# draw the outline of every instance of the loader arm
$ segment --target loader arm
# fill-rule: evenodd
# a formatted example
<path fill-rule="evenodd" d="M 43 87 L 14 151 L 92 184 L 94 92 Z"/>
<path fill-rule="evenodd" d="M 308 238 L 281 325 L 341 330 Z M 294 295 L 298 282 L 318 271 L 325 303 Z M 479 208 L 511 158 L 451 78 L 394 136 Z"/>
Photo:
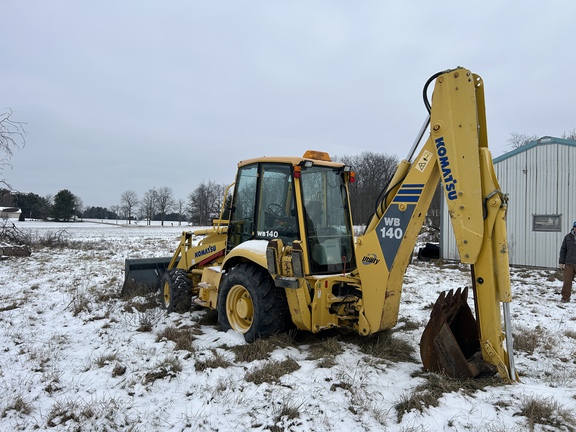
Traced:
<path fill-rule="evenodd" d="M 403 277 L 412 255 L 417 238 L 437 185 L 441 183 L 462 263 L 470 263 L 477 327 L 472 325 L 473 338 L 480 347 L 483 360 L 494 367 L 503 378 L 513 381 L 517 379 L 511 352 L 512 338 L 507 311 L 511 296 L 505 219 L 507 200 L 501 191 L 495 175 L 487 142 L 483 86 L 481 78 L 465 69 L 460 68 L 437 74 L 430 110 L 430 134 L 417 156 L 401 162 L 364 234 L 357 239 L 357 255 L 362 264 L 357 267 L 362 283 L 362 299 L 359 326 L 360 334 L 369 334 L 392 327 L 397 323 Z M 433 370 L 442 370 L 454 367 L 451 359 L 442 358 L 442 351 L 451 348 L 444 345 L 441 326 L 460 314 L 454 311 L 450 317 L 440 320 L 438 328 L 429 330 L 421 346 L 424 367 Z M 440 305 L 433 314 L 439 315 L 466 302 L 465 296 L 458 293 L 438 301 Z M 504 310 L 506 325 L 506 335 L 503 330 L 501 304 Z M 479 371 L 471 366 L 473 372 L 462 373 L 473 376 Z"/>

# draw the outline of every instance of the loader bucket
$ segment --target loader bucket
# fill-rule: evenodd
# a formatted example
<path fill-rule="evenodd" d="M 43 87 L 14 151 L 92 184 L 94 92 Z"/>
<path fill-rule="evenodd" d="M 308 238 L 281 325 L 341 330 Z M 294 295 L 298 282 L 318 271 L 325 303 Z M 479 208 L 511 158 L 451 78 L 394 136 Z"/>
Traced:
<path fill-rule="evenodd" d="M 124 298 L 136 294 L 145 294 L 157 291 L 160 287 L 162 278 L 167 269 L 172 257 L 164 257 L 160 258 L 132 259 L 125 259 L 125 278 L 121 293 Z"/>
<path fill-rule="evenodd" d="M 422 335 L 420 346 L 421 357 L 425 370 L 442 373 L 454 378 L 467 378 L 476 377 L 481 374 L 492 374 L 496 372 L 495 367 L 481 359 L 478 325 L 467 302 L 468 288 L 463 290 L 459 289 L 454 293 L 452 289 L 447 293 L 441 293 L 432 310 L 429 321 Z"/>

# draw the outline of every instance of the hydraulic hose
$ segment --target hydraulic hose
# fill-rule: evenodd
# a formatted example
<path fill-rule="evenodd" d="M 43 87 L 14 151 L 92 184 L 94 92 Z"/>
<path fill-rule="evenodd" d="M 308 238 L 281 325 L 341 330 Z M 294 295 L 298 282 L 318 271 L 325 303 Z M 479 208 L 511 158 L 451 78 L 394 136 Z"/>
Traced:
<path fill-rule="evenodd" d="M 423 98 L 425 106 L 429 114 L 431 113 L 431 105 L 428 99 L 428 95 L 427 94 L 429 85 L 437 78 L 441 75 L 445 74 L 445 73 L 449 72 L 449 70 L 445 70 L 445 71 L 438 72 L 431 76 L 426 82 L 423 89 Z"/>

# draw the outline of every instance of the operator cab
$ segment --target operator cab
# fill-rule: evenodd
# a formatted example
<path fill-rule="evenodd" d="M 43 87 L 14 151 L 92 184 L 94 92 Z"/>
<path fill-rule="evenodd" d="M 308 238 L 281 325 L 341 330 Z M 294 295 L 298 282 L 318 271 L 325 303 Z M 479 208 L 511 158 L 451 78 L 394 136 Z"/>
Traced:
<path fill-rule="evenodd" d="M 284 245 L 289 246 L 296 240 L 300 240 L 307 245 L 310 274 L 328 274 L 347 272 L 355 268 L 353 237 L 345 174 L 347 168 L 340 164 L 316 160 L 293 158 L 260 158 L 240 165 L 236 181 L 229 222 L 227 245 L 228 250 L 248 240 L 258 239 L 263 240 L 281 239 Z"/>

